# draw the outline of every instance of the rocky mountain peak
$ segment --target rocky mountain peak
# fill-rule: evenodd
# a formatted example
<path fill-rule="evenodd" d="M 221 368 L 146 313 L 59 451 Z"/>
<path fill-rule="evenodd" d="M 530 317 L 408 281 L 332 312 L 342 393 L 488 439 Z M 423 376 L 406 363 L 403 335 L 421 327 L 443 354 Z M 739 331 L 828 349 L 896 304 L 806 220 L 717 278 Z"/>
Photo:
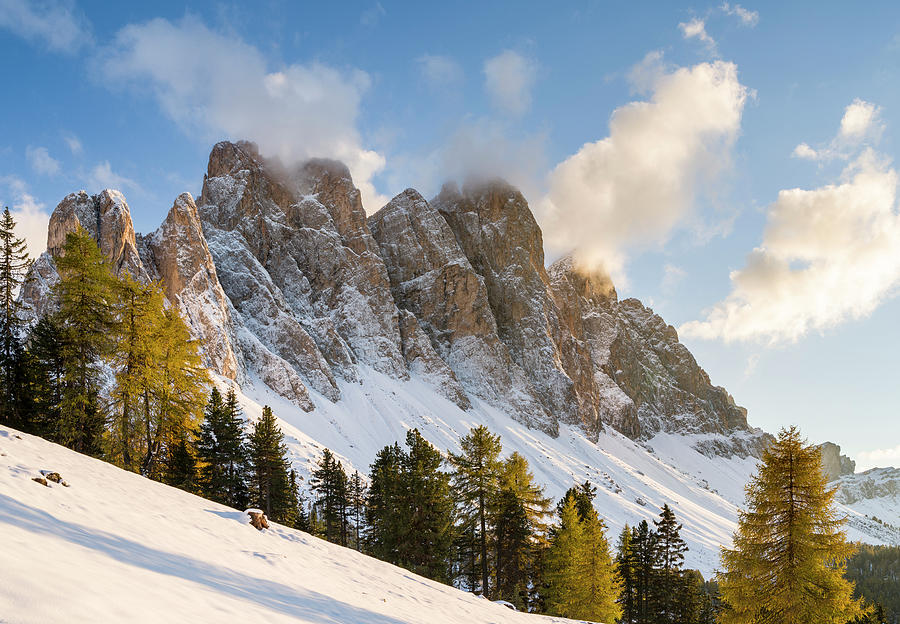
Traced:
<path fill-rule="evenodd" d="M 821 456 L 823 471 L 829 481 L 833 481 L 844 475 L 853 475 L 856 467 L 856 462 L 849 457 L 841 454 L 841 447 L 829 441 L 819 445 Z"/>
<path fill-rule="evenodd" d="M 109 260 L 115 273 L 120 274 L 127 272 L 137 279 L 146 279 L 146 275 L 138 254 L 136 238 L 129 208 L 124 197 L 119 191 L 107 189 L 98 194 L 91 196 L 83 190 L 66 196 L 58 205 L 51 215 L 48 231 L 48 252 L 56 258 L 62 254 L 67 234 L 81 227 L 96 240 L 100 249 Z"/>

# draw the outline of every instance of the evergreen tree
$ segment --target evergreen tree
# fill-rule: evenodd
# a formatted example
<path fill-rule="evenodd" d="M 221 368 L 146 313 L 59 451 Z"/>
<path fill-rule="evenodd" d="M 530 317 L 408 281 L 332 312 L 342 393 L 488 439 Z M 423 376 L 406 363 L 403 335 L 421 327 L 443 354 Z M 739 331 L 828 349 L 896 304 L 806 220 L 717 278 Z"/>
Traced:
<path fill-rule="evenodd" d="M 0 376 L 0 422 L 18 426 L 23 425 L 19 412 L 23 402 L 21 395 L 24 371 L 23 362 L 24 351 L 21 340 L 22 321 L 20 317 L 21 305 L 16 296 L 31 263 L 28 257 L 25 241 L 15 235 L 15 221 L 7 207 L 0 218 L 0 368 L 3 372 Z"/>
<path fill-rule="evenodd" d="M 668 505 L 664 504 L 659 520 L 654 522 L 656 528 L 655 557 L 658 567 L 654 587 L 654 592 L 657 598 L 656 603 L 659 610 L 656 621 L 662 624 L 678 622 L 678 612 L 684 609 L 683 601 L 690 598 L 678 590 L 684 586 L 682 575 L 682 568 L 684 560 L 684 554 L 689 548 L 680 536 L 681 524 L 677 523 L 674 513 Z"/>
<path fill-rule="evenodd" d="M 632 542 L 633 532 L 627 523 L 618 537 L 616 565 L 619 578 L 622 584 L 619 599 L 619 604 L 622 610 L 621 623 L 626 624 L 634 624 L 637 620 L 638 615 L 637 580 L 637 569 L 635 548 Z"/>
<path fill-rule="evenodd" d="M 397 443 L 379 450 L 370 468 L 370 483 L 366 503 L 366 518 L 368 527 L 367 550 L 371 555 L 388 562 L 397 562 L 399 558 L 399 541 L 405 533 L 406 529 L 400 526 L 401 520 L 398 516 L 397 502 L 404 498 L 401 476 L 402 451 Z"/>
<path fill-rule="evenodd" d="M 358 551 L 362 551 L 362 536 L 364 532 L 364 526 L 366 510 L 365 508 L 367 492 L 365 484 L 361 476 L 358 471 L 354 471 L 354 475 L 350 478 L 348 495 L 351 513 L 353 517 L 354 539 L 354 546 Z"/>
<path fill-rule="evenodd" d="M 298 479 L 295 469 L 291 469 L 290 475 L 291 491 L 291 501 L 295 509 L 295 519 L 293 525 L 296 529 L 309 532 L 310 528 L 309 518 L 305 506 L 305 502 L 299 488 Z"/>
<path fill-rule="evenodd" d="M 544 535 L 547 529 L 544 519 L 549 513 L 550 499 L 544 496 L 542 488 L 535 483 L 533 475 L 529 470 L 527 460 L 515 451 L 501 465 L 499 481 L 500 489 L 495 507 L 495 563 L 495 585 L 499 597 L 515 604 L 524 610 L 533 610 L 536 598 L 533 591 L 537 583 L 537 568 L 540 552 L 546 545 Z"/>
<path fill-rule="evenodd" d="M 113 463 L 127 470 L 139 471 L 152 437 L 152 410 L 150 395 L 156 383 L 156 371 L 159 343 L 157 338 L 164 307 L 162 292 L 156 284 L 143 285 L 126 274 L 115 282 L 117 316 L 114 335 L 115 342 L 111 362 L 115 377 L 115 386 L 112 393 L 113 413 L 110 432 L 110 445 L 108 457 Z M 139 435 L 143 429 L 145 435 Z"/>
<path fill-rule="evenodd" d="M 459 441 L 462 451 L 458 454 L 449 453 L 449 459 L 455 469 L 453 480 L 459 496 L 475 519 L 480 559 L 481 585 L 482 595 L 490 598 L 489 577 L 488 544 L 489 514 L 499 492 L 500 458 L 501 446 L 499 436 L 492 434 L 484 425 L 478 425 Z"/>
<path fill-rule="evenodd" d="M 579 605 L 578 618 L 592 621 L 605 622 L 617 621 L 622 616 L 622 609 L 618 603 L 621 591 L 621 583 L 618 577 L 605 533 L 606 526 L 594 510 L 582 523 L 583 527 L 582 535 L 583 545 L 582 567 L 580 574 L 584 588 L 583 597 Z"/>
<path fill-rule="evenodd" d="M 101 454 L 106 421 L 105 411 L 100 398 L 99 385 L 103 361 L 109 355 L 114 321 L 112 309 L 114 279 L 107 264 L 95 242 L 83 228 L 67 234 L 63 255 L 55 260 L 61 279 L 53 288 L 59 302 L 59 319 L 62 336 L 61 345 L 64 376 L 60 405 L 59 442 L 79 452 L 95 455 Z"/>
<path fill-rule="evenodd" d="M 218 388 L 213 387 L 204 413 L 205 417 L 200 429 L 197 451 L 199 463 L 199 481 L 200 491 L 204 497 L 240 509 L 246 507 L 249 497 L 247 485 L 247 456 L 244 442 L 243 419 L 234 391 L 229 389 L 227 401 L 223 400 Z"/>
<path fill-rule="evenodd" d="M 28 432 L 44 437 L 54 442 L 59 442 L 61 438 L 60 429 L 61 418 L 60 409 L 65 371 L 62 344 L 62 332 L 54 317 L 46 315 L 39 319 L 32 329 L 27 340 L 25 386 L 23 406 L 23 425 Z"/>
<path fill-rule="evenodd" d="M 192 444 L 189 440 L 190 433 L 185 432 L 174 446 L 167 462 L 164 482 L 171 485 L 192 493 L 196 492 L 198 487 L 197 480 L 197 462 L 191 450 Z"/>
<path fill-rule="evenodd" d="M 265 512 L 268 517 L 277 522 L 292 525 L 296 520 L 297 501 L 295 492 L 296 484 L 291 482 L 291 470 L 287 455 L 287 448 L 283 441 L 284 437 L 269 406 L 264 406 L 261 418 L 255 422 L 247 444 L 251 470 L 251 502 Z"/>
<path fill-rule="evenodd" d="M 548 585 L 545 597 L 545 602 L 548 614 L 577 619 L 581 611 L 581 603 L 584 599 L 584 579 L 580 577 L 584 567 L 583 524 L 579 517 L 575 499 L 566 499 L 560 512 L 560 525 L 554 532 L 546 558 L 545 579 Z"/>
<path fill-rule="evenodd" d="M 321 521 L 324 526 L 324 537 L 329 541 L 343 546 L 347 546 L 349 534 L 348 478 L 340 462 L 336 460 L 330 450 L 326 448 L 316 468 L 313 472 L 310 483 L 313 490 L 319 497 L 317 502 L 321 513 Z"/>
<path fill-rule="evenodd" d="M 780 432 L 776 440 L 765 450 L 757 473 L 747 487 L 747 510 L 741 511 L 733 548 L 722 550 L 723 571 L 720 577 L 720 588 L 726 606 L 722 614 L 722 623 L 738 624 L 759 622 L 843 624 L 863 614 L 861 603 L 853 598 L 853 584 L 842 577 L 847 559 L 854 551 L 841 528 L 845 521 L 833 507 L 836 488 L 830 490 L 822 472 L 819 449 L 804 442 L 795 426 Z"/>
<path fill-rule="evenodd" d="M 588 518 L 594 511 L 593 502 L 597 489 L 588 480 L 581 484 L 581 485 L 570 487 L 557 504 L 557 515 L 561 515 L 561 511 L 570 499 L 574 501 L 580 518 L 582 521 Z"/>
<path fill-rule="evenodd" d="M 637 526 L 632 529 L 631 544 L 631 560 L 633 564 L 635 609 L 634 620 L 637 624 L 652 624 L 658 612 L 658 600 L 659 594 L 655 589 L 657 566 L 656 534 L 649 526 L 646 520 L 642 520 Z"/>

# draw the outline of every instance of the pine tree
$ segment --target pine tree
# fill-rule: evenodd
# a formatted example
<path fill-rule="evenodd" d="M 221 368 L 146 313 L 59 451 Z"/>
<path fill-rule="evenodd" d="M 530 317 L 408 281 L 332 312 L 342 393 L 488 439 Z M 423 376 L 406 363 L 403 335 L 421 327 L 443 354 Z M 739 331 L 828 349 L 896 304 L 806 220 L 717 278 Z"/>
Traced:
<path fill-rule="evenodd" d="M 455 469 L 453 480 L 459 496 L 475 517 L 479 547 L 482 595 L 490 598 L 489 577 L 488 544 L 489 514 L 499 492 L 499 483 L 500 467 L 499 456 L 502 449 L 499 436 L 492 434 L 484 425 L 478 425 L 459 441 L 462 451 L 459 455 L 450 453 L 449 458 Z"/>
<path fill-rule="evenodd" d="M 243 419 L 234 391 L 230 389 L 225 402 L 218 389 L 213 387 L 204 413 L 205 417 L 201 425 L 197 449 L 199 464 L 199 489 L 204 497 L 240 509 L 246 507 L 249 497 L 247 486 L 247 456 L 244 442 Z"/>
<path fill-rule="evenodd" d="M 291 470 L 287 455 L 287 448 L 283 441 L 284 437 L 269 406 L 264 406 L 261 418 L 255 423 L 248 442 L 248 451 L 251 469 L 251 502 L 265 512 L 267 516 L 277 522 L 291 524 L 296 520 L 297 499 L 290 475 Z"/>
<path fill-rule="evenodd" d="M 616 565 L 619 578 L 622 584 L 619 599 L 619 604 L 622 610 L 621 623 L 626 624 L 634 624 L 637 620 L 637 575 L 634 546 L 632 542 L 632 529 L 626 524 L 619 536 L 617 551 Z"/>
<path fill-rule="evenodd" d="M 27 341 L 25 372 L 25 399 L 22 403 L 23 407 L 23 425 L 26 431 L 43 437 L 55 443 L 61 440 L 60 430 L 61 419 L 60 410 L 65 371 L 62 346 L 62 331 L 53 316 L 44 315 L 32 328 Z"/>
<path fill-rule="evenodd" d="M 15 237 L 15 221 L 7 207 L 0 218 L 0 307 L 0 370 L 4 371 L 0 377 L 0 422 L 21 426 L 20 408 L 22 403 L 21 390 L 24 372 L 23 363 L 23 350 L 20 333 L 22 329 L 21 304 L 16 298 L 17 293 L 31 264 L 24 239 Z"/>
<path fill-rule="evenodd" d="M 739 513 L 739 521 L 732 548 L 723 548 L 720 587 L 726 607 L 721 617 L 724 624 L 741 624 L 758 622 L 843 624 L 863 614 L 861 603 L 853 598 L 853 583 L 843 578 L 847 558 L 855 551 L 841 528 L 845 521 L 833 507 L 836 488 L 830 490 L 822 472 L 819 449 L 804 442 L 795 426 L 780 432 L 776 440 L 764 452 L 758 471 L 746 488 L 747 508 Z"/>
<path fill-rule="evenodd" d="M 321 516 L 320 520 L 324 526 L 324 537 L 329 541 L 347 547 L 349 532 L 348 479 L 343 467 L 330 450 L 326 448 L 313 473 L 310 482 L 313 491 L 317 493 L 319 497 L 317 502 Z"/>
<path fill-rule="evenodd" d="M 406 521 L 401 523 L 405 531 L 399 543 L 399 565 L 432 579 L 444 581 L 448 580 L 450 557 L 453 539 L 453 500 L 451 496 L 449 475 L 440 471 L 443 461 L 441 453 L 421 436 L 417 428 L 407 432 L 406 441 L 407 450 L 400 457 L 402 501 L 398 501 L 398 513 L 408 513 Z"/>
<path fill-rule="evenodd" d="M 538 581 L 536 568 L 541 550 L 547 546 L 544 537 L 547 528 L 544 519 L 549 513 L 550 499 L 544 496 L 542 488 L 536 484 L 524 457 L 515 452 L 502 462 L 499 479 L 500 489 L 495 507 L 494 530 L 496 586 L 498 596 L 525 610 L 532 610 L 535 597 L 532 592 Z"/>
<path fill-rule="evenodd" d="M 354 541 L 354 546 L 358 551 L 362 551 L 362 537 L 364 533 L 364 527 L 366 512 L 366 502 L 367 492 L 365 484 L 361 476 L 358 471 L 354 471 L 354 475 L 350 478 L 348 495 L 351 513 L 353 517 Z"/>
<path fill-rule="evenodd" d="M 583 524 L 579 517 L 575 500 L 570 498 L 564 502 L 560 514 L 560 525 L 554 532 L 546 558 L 545 579 L 548 584 L 545 600 L 548 613 L 562 617 L 577 618 L 580 612 L 580 604 L 584 597 L 585 582 L 581 575 L 584 568 Z"/>
<path fill-rule="evenodd" d="M 617 621 L 623 613 L 618 601 L 621 591 L 621 583 L 618 577 L 605 533 L 605 525 L 596 512 L 592 511 L 582 523 L 583 555 L 580 575 L 585 589 L 579 605 L 578 618 L 591 621 L 606 622 Z"/>
<path fill-rule="evenodd" d="M 114 323 L 112 308 L 114 279 L 107 264 L 95 242 L 83 228 L 67 234 L 63 255 L 55 261 L 61 278 L 54 288 L 60 307 L 58 316 L 62 333 L 61 343 L 64 378 L 60 407 L 59 441 L 80 453 L 101 455 L 106 422 L 105 410 L 100 398 L 99 385 L 101 366 L 111 349 L 111 336 Z"/>
<path fill-rule="evenodd" d="M 155 337 L 157 356 L 149 400 L 153 411 L 145 419 L 145 452 L 141 467 L 142 473 L 153 478 L 160 478 L 160 472 L 168 461 L 168 455 L 187 431 L 194 430 L 202 417 L 205 389 L 209 381 L 207 370 L 202 367 L 197 345 L 190 337 L 190 332 L 176 309 L 164 309 Z M 235 397 L 233 409 L 237 409 Z M 233 390 L 228 396 L 232 400 Z"/>
<path fill-rule="evenodd" d="M 379 450 L 370 468 L 369 487 L 366 502 L 366 518 L 368 529 L 366 540 L 366 550 L 372 555 L 387 562 L 397 562 L 399 557 L 399 542 L 406 529 L 400 526 L 401 521 L 398 516 L 397 501 L 403 499 L 403 490 L 401 478 L 401 465 L 403 452 L 396 443 Z"/>
<path fill-rule="evenodd" d="M 638 624 L 652 624 L 658 612 L 658 594 L 655 590 L 656 573 L 658 566 L 656 555 L 656 533 L 651 530 L 646 520 L 642 520 L 637 526 L 632 529 L 631 543 L 634 580 L 635 617 L 634 621 Z"/>
<path fill-rule="evenodd" d="M 128 470 L 138 472 L 152 442 L 152 408 L 149 398 L 157 381 L 156 377 L 159 343 L 157 339 L 164 306 L 162 293 L 157 284 L 143 285 L 127 274 L 115 281 L 116 307 L 117 316 L 114 335 L 115 344 L 111 361 L 115 377 L 115 386 L 112 393 L 113 414 L 110 432 L 110 446 L 108 457 L 115 464 Z M 143 429 L 145 435 L 139 435 Z"/>
<path fill-rule="evenodd" d="M 171 485 L 192 493 L 197 492 L 197 462 L 191 450 L 192 444 L 190 440 L 190 432 L 185 432 L 171 450 L 167 460 L 164 482 Z"/>
<path fill-rule="evenodd" d="M 682 569 L 684 558 L 684 553 L 689 549 L 680 535 L 682 525 L 677 522 L 674 514 L 668 505 L 664 504 L 659 520 L 654 522 L 656 527 L 655 556 L 658 567 L 654 587 L 654 592 L 657 597 L 656 601 L 659 611 L 656 620 L 662 624 L 676 622 L 678 618 L 678 613 L 682 606 L 678 601 L 686 596 L 678 591 L 683 586 Z"/>

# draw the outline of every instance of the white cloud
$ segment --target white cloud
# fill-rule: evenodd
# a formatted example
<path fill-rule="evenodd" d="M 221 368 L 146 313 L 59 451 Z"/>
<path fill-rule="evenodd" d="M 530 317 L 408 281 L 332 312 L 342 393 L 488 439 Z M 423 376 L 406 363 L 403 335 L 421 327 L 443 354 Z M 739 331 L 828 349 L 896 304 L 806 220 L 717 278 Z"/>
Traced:
<path fill-rule="evenodd" d="M 103 161 L 92 168 L 85 180 L 89 186 L 92 193 L 96 193 L 106 189 L 122 190 L 125 189 L 140 190 L 140 186 L 132 179 L 122 176 L 112 171 L 109 161 Z"/>
<path fill-rule="evenodd" d="M 503 112 L 518 116 L 524 114 L 531 106 L 532 90 L 536 81 L 537 66 L 535 62 L 512 50 L 506 50 L 484 62 L 485 87 L 493 105 Z"/>
<path fill-rule="evenodd" d="M 78 137 L 73 134 L 66 134 L 63 138 L 67 146 L 72 154 L 76 156 L 81 155 L 83 151 L 83 146 Z"/>
<path fill-rule="evenodd" d="M 846 108 L 840 124 L 839 137 L 849 140 L 861 140 L 874 133 L 880 134 L 881 125 L 879 121 L 880 109 L 875 105 L 857 98 Z"/>
<path fill-rule="evenodd" d="M 727 2 L 724 2 L 720 7 L 722 11 L 729 15 L 738 17 L 741 22 L 744 26 L 753 27 L 759 22 L 759 13 L 756 11 L 749 10 L 743 7 L 739 4 L 731 5 Z"/>
<path fill-rule="evenodd" d="M 694 201 L 699 194 L 713 191 L 718 177 L 729 165 L 731 149 L 739 133 L 742 113 L 749 90 L 739 82 L 735 64 L 718 61 L 668 71 L 660 66 L 655 69 L 645 65 L 639 75 L 647 80 L 651 96 L 647 101 L 635 101 L 613 111 L 608 138 L 584 145 L 578 152 L 561 163 L 549 175 L 549 193 L 538 208 L 551 256 L 575 249 L 584 263 L 604 267 L 619 285 L 625 282 L 624 270 L 628 249 L 664 243 L 675 228 L 683 225 L 692 216 Z"/>
<path fill-rule="evenodd" d="M 804 141 L 796 146 L 792 153 L 793 156 L 798 158 L 811 160 L 815 160 L 820 157 L 818 152 L 807 144 Z"/>
<path fill-rule="evenodd" d="M 836 159 L 847 160 L 853 156 L 862 145 L 872 145 L 878 142 L 884 130 L 884 125 L 881 119 L 881 108 L 858 98 L 845 108 L 837 135 L 828 143 L 816 149 L 804 142 L 796 146 L 792 153 L 794 157 L 811 160 L 826 161 Z"/>
<path fill-rule="evenodd" d="M 696 17 L 687 22 L 679 23 L 679 27 L 685 39 L 695 38 L 705 44 L 709 49 L 714 50 L 716 45 L 715 40 L 706 32 L 705 25 L 705 20 Z"/>
<path fill-rule="evenodd" d="M 685 270 L 673 264 L 667 263 L 663 268 L 663 277 L 661 283 L 661 287 L 662 291 L 670 295 L 683 280 L 687 274 Z"/>
<path fill-rule="evenodd" d="M 60 162 L 49 155 L 47 148 L 43 147 L 36 147 L 28 146 L 26 149 L 26 156 L 33 170 L 37 173 L 50 176 L 55 175 L 60 172 Z"/>
<path fill-rule="evenodd" d="M 900 467 L 900 445 L 892 448 L 878 449 L 860 452 L 856 457 L 857 467 L 857 471 L 860 472 L 876 467 Z"/>
<path fill-rule="evenodd" d="M 91 43 L 90 27 L 86 20 L 74 11 L 71 3 L 52 0 L 48 0 L 31 2 L 27 0 L 0 0 L 0 26 L 29 41 L 40 41 L 50 50 L 67 53 L 74 53 L 83 46 Z"/>
<path fill-rule="evenodd" d="M 721 339 L 725 341 L 763 341 L 771 345 L 795 341 L 811 331 L 823 331 L 848 320 L 866 317 L 885 299 L 895 294 L 900 281 L 900 216 L 896 208 L 898 177 L 894 169 L 870 149 L 866 149 L 844 171 L 840 182 L 811 190 L 797 189 L 782 190 L 769 209 L 762 244 L 750 253 L 745 267 L 731 273 L 732 291 L 727 298 L 707 311 L 705 320 L 688 322 L 678 330 L 684 334 L 706 339 Z"/>
<path fill-rule="evenodd" d="M 462 82 L 464 77 L 464 73 L 462 67 L 453 59 L 447 56 L 426 54 L 419 57 L 416 61 L 421 75 L 424 80 L 431 88 L 439 90 L 455 86 Z"/>
<path fill-rule="evenodd" d="M 388 200 L 377 193 L 371 178 L 384 167 L 385 159 L 380 153 L 363 148 L 356 124 L 362 95 L 370 85 L 369 77 L 361 71 L 340 71 L 317 62 L 284 66 L 272 71 L 260 50 L 235 38 L 214 32 L 196 19 L 186 18 L 176 23 L 158 18 L 143 24 L 126 26 L 116 36 L 114 45 L 101 61 L 102 74 L 110 85 L 124 83 L 139 88 L 149 88 L 165 113 L 189 132 L 201 134 L 205 140 L 214 141 L 222 138 L 254 140 L 266 156 L 276 156 L 288 163 L 315 157 L 335 158 L 347 164 L 370 213 Z"/>
<path fill-rule="evenodd" d="M 16 222 L 15 234 L 19 237 L 25 239 L 28 252 L 31 258 L 35 258 L 46 249 L 47 235 L 50 216 L 43 203 L 37 201 L 35 197 L 27 191 L 27 187 L 23 181 L 15 177 L 7 177 L 0 180 L 7 188 L 12 200 L 0 199 L 3 206 L 9 205 L 11 214 Z"/>

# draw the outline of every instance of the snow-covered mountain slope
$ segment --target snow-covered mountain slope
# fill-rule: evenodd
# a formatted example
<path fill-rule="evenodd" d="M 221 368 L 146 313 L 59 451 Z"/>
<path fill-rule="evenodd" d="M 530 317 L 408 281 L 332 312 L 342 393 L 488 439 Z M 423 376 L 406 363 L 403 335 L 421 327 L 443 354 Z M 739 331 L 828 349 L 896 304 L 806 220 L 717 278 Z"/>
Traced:
<path fill-rule="evenodd" d="M 250 526 L 244 513 L 151 481 L 29 435 L 0 426 L 0 621 L 11 624 L 59 622 L 308 622 L 338 624 L 390 624 L 563 623 L 572 621 L 519 613 L 309 535 L 274 524 L 260 532 Z M 49 482 L 48 487 L 33 481 L 43 470 L 58 472 L 69 486 Z"/>
<path fill-rule="evenodd" d="M 459 452 L 458 441 L 471 427 L 482 423 L 501 437 L 505 455 L 517 451 L 527 459 L 537 480 L 556 501 L 570 487 L 588 480 L 598 487 L 595 505 L 608 527 L 608 535 L 613 544 L 624 525 L 657 519 L 662 504 L 668 503 L 684 526 L 682 533 L 690 548 L 686 556 L 686 566 L 700 570 L 707 578 L 716 572 L 721 545 L 729 544 L 736 524 L 737 510 L 744 502 L 744 487 L 758 464 L 754 457 L 706 455 L 696 450 L 720 443 L 721 434 L 659 434 L 647 442 L 636 442 L 609 428 L 592 441 L 577 425 L 561 426 L 557 437 L 526 427 L 483 401 L 475 400 L 472 408 L 466 411 L 435 393 L 431 385 L 413 375 L 409 381 L 399 380 L 360 366 L 361 383 L 340 382 L 342 397 L 336 404 L 313 392 L 314 410 L 306 413 L 260 383 L 245 385 L 240 397 L 248 419 L 258 419 L 264 404 L 270 405 L 282 424 L 295 468 L 305 481 L 325 447 L 335 452 L 346 468 L 365 475 L 379 448 L 404 439 L 407 429 L 416 428 L 438 449 Z M 900 506 L 894 505 L 862 510 L 841 506 L 850 519 L 848 530 L 849 539 L 875 543 L 900 544 L 900 531 L 865 517 L 875 515 L 884 522 L 900 526 Z"/>

